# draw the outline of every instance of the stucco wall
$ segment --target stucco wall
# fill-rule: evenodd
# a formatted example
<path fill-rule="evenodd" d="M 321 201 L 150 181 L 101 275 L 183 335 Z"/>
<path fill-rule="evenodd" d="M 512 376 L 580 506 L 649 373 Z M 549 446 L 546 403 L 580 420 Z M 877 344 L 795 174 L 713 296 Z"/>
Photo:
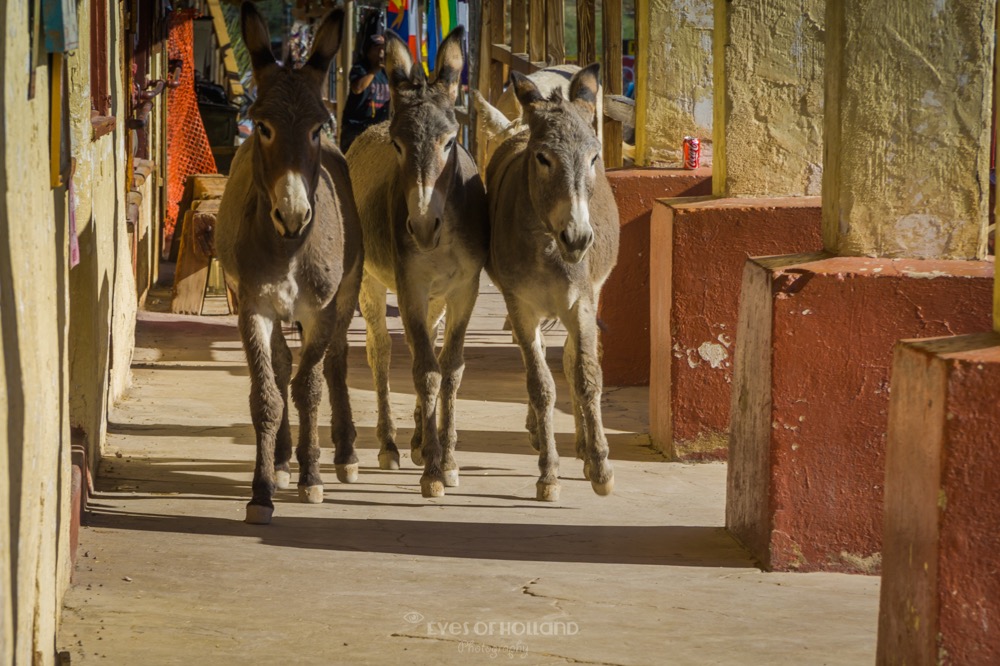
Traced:
<path fill-rule="evenodd" d="M 0 104 L 0 282 L 0 461 L 0 663 L 53 664 L 56 654 L 55 640 L 62 594 L 69 580 L 70 468 L 70 422 L 88 431 L 93 462 L 105 432 L 110 366 L 114 366 L 115 397 L 125 388 L 132 351 L 136 305 L 130 254 L 125 223 L 125 151 L 120 5 L 116 2 L 109 18 L 109 68 L 117 127 L 113 134 L 94 141 L 90 117 L 89 46 L 89 3 L 78 3 L 80 48 L 67 57 L 71 153 L 77 165 L 74 180 L 76 195 L 71 203 L 65 187 L 51 188 L 49 171 L 50 91 L 49 55 L 35 68 L 34 97 L 29 94 L 28 0 L 10 0 L 0 10 L 4 34 L 0 49 L 4 85 Z M 68 265 L 68 206 L 75 207 L 82 262 L 71 270 Z"/>
<path fill-rule="evenodd" d="M 717 41 L 714 67 L 717 90 L 714 133 L 715 137 L 713 182 L 715 194 L 722 196 L 787 196 L 820 195 L 823 169 L 822 159 L 825 0 L 715 0 Z"/>
<path fill-rule="evenodd" d="M 828 249 L 841 255 L 968 259 L 985 257 L 992 86 L 992 50 L 996 5 L 992 0 L 901 0 L 875 3 L 870 0 L 845 0 L 827 3 L 827 69 L 823 197 L 824 213 L 824 241 Z"/>
<path fill-rule="evenodd" d="M 642 165 L 680 166 L 683 139 L 687 134 L 710 140 L 713 114 L 712 55 L 713 0 L 637 0 L 636 23 L 640 26 L 638 51 L 646 57 L 637 59 L 636 138 L 636 163 Z"/>
<path fill-rule="evenodd" d="M 12 0 L 3 5 L 3 106 L 1 113 L 0 167 L 3 171 L 0 204 L 0 306 L 4 356 L 2 393 L 6 396 L 6 426 L 0 434 L 6 456 L 0 468 L 6 502 L 4 560 L 0 560 L 5 614 L 0 644 L 5 662 L 53 664 L 53 646 L 62 588 L 66 579 L 65 556 L 68 535 L 69 439 L 65 410 L 66 370 L 66 273 L 68 240 L 64 189 L 50 189 L 48 166 L 49 71 L 44 64 L 35 70 L 35 96 L 29 99 L 28 0 Z"/>
<path fill-rule="evenodd" d="M 117 120 L 116 131 L 94 140 L 91 119 L 90 84 L 90 44 L 85 38 L 69 60 L 70 107 L 73 154 L 76 160 L 75 191 L 76 219 L 81 261 L 70 273 L 70 330 L 73 343 L 70 350 L 70 423 L 86 435 L 92 468 L 99 458 L 105 439 L 109 401 L 120 398 L 128 383 L 128 372 L 133 347 L 136 301 L 130 249 L 125 220 L 125 166 L 124 93 L 118 64 L 122 56 L 114 36 L 120 28 L 119 11 L 110 11 L 108 16 L 110 76 L 113 114 Z M 89 4 L 79 5 L 79 25 L 90 25 Z"/>

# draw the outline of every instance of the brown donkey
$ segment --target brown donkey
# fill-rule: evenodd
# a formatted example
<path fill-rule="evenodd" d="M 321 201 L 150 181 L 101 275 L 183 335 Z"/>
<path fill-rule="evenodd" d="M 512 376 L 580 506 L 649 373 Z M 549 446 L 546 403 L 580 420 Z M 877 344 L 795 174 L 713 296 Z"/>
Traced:
<path fill-rule="evenodd" d="M 425 497 L 443 496 L 445 487 L 458 485 L 458 467 L 453 455 L 457 437 L 454 414 L 455 398 L 464 368 L 463 348 L 466 329 L 478 294 L 480 275 L 486 260 L 489 237 L 486 195 L 473 159 L 455 139 L 459 129 L 454 110 L 464 59 L 462 48 L 464 29 L 460 27 L 450 33 L 438 49 L 438 66 L 432 81 L 427 82 L 421 64 L 413 62 L 404 42 L 391 33 L 387 36 L 386 61 L 393 114 L 391 121 L 370 128 L 351 145 L 347 158 L 363 224 L 366 258 L 360 305 L 367 324 L 367 351 L 377 390 L 379 462 L 382 469 L 398 469 L 399 458 L 389 400 L 388 375 L 391 343 L 386 324 L 386 289 L 396 292 L 405 333 L 413 360 L 412 370 L 417 400 L 411 455 L 414 462 L 425 465 L 420 487 Z M 436 359 L 434 351 L 438 325 L 446 307 L 447 311 L 443 348 Z M 436 422 L 440 394 L 440 425 Z"/>
<path fill-rule="evenodd" d="M 330 393 L 336 473 L 342 483 L 356 480 L 358 464 L 354 449 L 355 432 L 346 383 L 347 332 L 358 298 L 363 265 L 361 230 L 345 160 L 337 148 L 322 135 L 321 127 L 331 119 L 320 93 L 329 65 L 340 44 L 343 12 L 335 9 L 319 25 L 310 58 L 300 70 L 279 66 L 272 57 L 267 24 L 249 1 L 242 5 L 242 32 L 251 60 L 259 96 L 249 111 L 256 130 L 236 154 L 220 208 L 216 233 L 217 254 L 229 278 L 236 283 L 240 302 L 239 327 L 251 374 L 250 408 L 258 446 L 251 499 L 247 507 L 246 522 L 265 524 L 271 522 L 274 488 L 287 488 L 290 482 L 291 433 L 288 416 L 288 388 L 291 380 L 292 397 L 301 419 L 296 455 L 299 465 L 298 489 L 301 502 L 322 503 L 323 487 L 319 467 L 318 416 L 324 373 Z M 292 381 L 292 356 L 282 333 L 282 321 L 301 324 L 302 348 L 298 371 Z"/>
<path fill-rule="evenodd" d="M 563 356 L 564 373 L 569 384 L 576 429 L 576 453 L 584 462 L 584 473 L 598 495 L 608 495 L 613 489 L 613 473 L 601 416 L 602 373 L 598 353 L 597 305 L 601 289 L 616 262 L 619 242 L 619 215 L 601 160 L 601 145 L 593 128 L 599 84 L 597 64 L 579 70 L 570 80 L 568 101 L 559 87 L 546 97 L 530 79 L 512 71 L 512 85 L 523 110 L 528 129 L 504 142 L 493 155 L 487 170 L 492 235 L 488 271 L 503 294 L 526 367 L 529 398 L 527 426 L 531 443 L 540 452 L 539 465 L 541 476 L 536 485 L 538 500 L 555 501 L 559 497 L 558 462 L 552 423 L 556 387 L 545 358 L 544 340 L 540 328 L 543 319 L 557 316 L 568 330 Z"/>

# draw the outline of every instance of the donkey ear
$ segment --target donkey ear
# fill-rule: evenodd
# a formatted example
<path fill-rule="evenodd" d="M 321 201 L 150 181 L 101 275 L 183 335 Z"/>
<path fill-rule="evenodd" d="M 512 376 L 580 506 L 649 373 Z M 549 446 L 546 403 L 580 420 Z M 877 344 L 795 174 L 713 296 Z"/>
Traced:
<path fill-rule="evenodd" d="M 258 74 L 267 67 L 276 63 L 271 51 L 269 31 L 266 22 L 252 2 L 244 1 L 241 7 L 241 29 L 243 40 L 251 59 L 251 63 L 255 78 L 258 78 Z"/>
<path fill-rule="evenodd" d="M 388 30 L 385 34 L 386 41 L 385 48 L 385 68 L 390 85 L 390 89 L 394 94 L 397 87 L 410 82 L 411 73 L 414 63 L 406 43 L 392 31 Z"/>
<path fill-rule="evenodd" d="M 304 67 L 309 68 L 319 75 L 321 81 L 326 75 L 329 67 L 341 44 L 344 12 L 338 7 L 327 14 L 316 31 L 310 56 Z"/>
<path fill-rule="evenodd" d="M 570 81 L 569 94 L 569 100 L 575 104 L 584 111 L 590 121 L 593 121 L 597 108 L 598 97 L 600 89 L 600 81 L 599 77 L 600 63 L 593 63 L 575 74 Z"/>
<path fill-rule="evenodd" d="M 473 105 L 477 115 L 477 124 L 489 138 L 496 136 L 505 130 L 510 126 L 511 122 L 505 115 L 487 101 L 478 90 L 472 88 Z"/>
<path fill-rule="evenodd" d="M 515 95 L 523 110 L 527 112 L 532 105 L 544 101 L 544 98 L 535 83 L 526 76 L 518 72 L 512 70 L 510 73 L 510 83 L 514 90 Z"/>
<path fill-rule="evenodd" d="M 435 85 L 443 88 L 454 105 L 461 81 L 461 75 L 464 65 L 463 43 L 465 34 L 464 26 L 459 25 L 442 41 L 437 53 L 437 63 L 435 75 Z"/>

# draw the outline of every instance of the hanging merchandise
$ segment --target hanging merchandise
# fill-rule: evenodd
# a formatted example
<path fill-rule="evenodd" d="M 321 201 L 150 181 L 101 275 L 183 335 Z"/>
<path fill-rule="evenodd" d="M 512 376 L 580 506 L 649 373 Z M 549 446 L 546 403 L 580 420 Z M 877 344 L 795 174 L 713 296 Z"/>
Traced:
<path fill-rule="evenodd" d="M 389 0 L 387 11 L 387 27 L 394 32 L 407 43 L 412 57 L 417 59 L 417 31 L 416 27 L 417 17 L 417 0 Z"/>

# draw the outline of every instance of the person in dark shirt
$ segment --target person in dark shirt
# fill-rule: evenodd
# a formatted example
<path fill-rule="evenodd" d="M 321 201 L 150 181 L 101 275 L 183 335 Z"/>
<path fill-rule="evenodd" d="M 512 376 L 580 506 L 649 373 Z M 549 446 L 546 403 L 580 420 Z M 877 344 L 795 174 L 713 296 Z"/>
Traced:
<path fill-rule="evenodd" d="M 355 65 L 349 73 L 350 93 L 346 101 L 342 118 L 341 141 L 341 149 L 345 154 L 353 141 L 368 127 L 388 119 L 389 115 L 389 88 L 387 76 L 384 70 L 385 42 L 383 35 L 373 34 L 365 40 L 363 61 Z"/>

